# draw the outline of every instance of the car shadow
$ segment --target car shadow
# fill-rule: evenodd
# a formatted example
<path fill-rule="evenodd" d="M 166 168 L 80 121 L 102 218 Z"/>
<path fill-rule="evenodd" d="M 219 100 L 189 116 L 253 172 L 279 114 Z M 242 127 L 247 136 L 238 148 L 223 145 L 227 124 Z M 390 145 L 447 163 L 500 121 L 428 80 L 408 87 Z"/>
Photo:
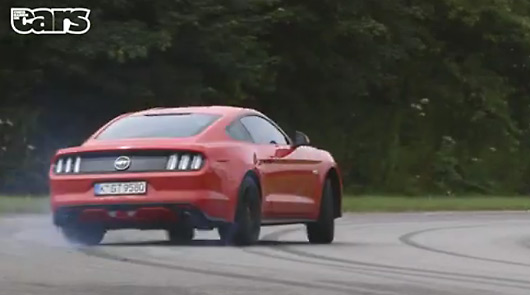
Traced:
<path fill-rule="evenodd" d="M 185 244 L 175 244 L 168 241 L 163 240 L 135 242 L 113 242 L 101 243 L 100 246 L 111 247 L 154 247 L 152 246 L 159 247 L 220 247 L 231 246 L 226 244 L 219 240 L 214 240 L 198 239 Z M 316 246 L 306 241 L 281 241 L 265 240 L 261 240 L 256 244 L 250 247 L 270 246 Z M 356 245 L 355 243 L 339 242 L 335 242 L 330 245 L 349 245 L 351 246 Z"/>

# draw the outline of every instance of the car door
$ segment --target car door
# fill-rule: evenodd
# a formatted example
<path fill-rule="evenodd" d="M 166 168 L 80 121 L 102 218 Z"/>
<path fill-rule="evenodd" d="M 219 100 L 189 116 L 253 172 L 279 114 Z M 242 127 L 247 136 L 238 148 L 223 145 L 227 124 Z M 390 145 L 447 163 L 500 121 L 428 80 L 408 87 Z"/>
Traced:
<path fill-rule="evenodd" d="M 278 210 L 280 214 L 290 215 L 299 213 L 301 217 L 311 215 L 315 212 L 316 207 L 318 207 L 317 201 L 320 197 L 319 186 L 320 179 L 319 174 L 319 167 L 321 162 L 314 157 L 314 148 L 309 146 L 302 146 L 295 149 L 290 148 L 289 152 L 280 150 L 280 155 L 275 159 L 284 169 L 288 169 L 291 173 L 296 175 L 297 185 L 293 185 L 289 186 L 289 193 L 295 197 L 292 205 L 287 203 Z M 297 209 L 295 212 L 291 209 Z"/>
<path fill-rule="evenodd" d="M 314 181 L 315 177 L 312 167 L 315 163 L 310 164 L 302 157 L 304 153 L 300 151 L 292 150 L 290 140 L 280 128 L 273 122 L 267 118 L 255 115 L 252 115 L 241 118 L 241 122 L 249 132 L 254 142 L 257 146 L 258 170 L 260 171 L 264 201 L 266 206 L 270 206 L 273 210 L 271 215 L 278 218 L 287 217 L 303 217 L 314 210 L 315 202 L 313 196 L 308 193 L 318 181 Z"/>

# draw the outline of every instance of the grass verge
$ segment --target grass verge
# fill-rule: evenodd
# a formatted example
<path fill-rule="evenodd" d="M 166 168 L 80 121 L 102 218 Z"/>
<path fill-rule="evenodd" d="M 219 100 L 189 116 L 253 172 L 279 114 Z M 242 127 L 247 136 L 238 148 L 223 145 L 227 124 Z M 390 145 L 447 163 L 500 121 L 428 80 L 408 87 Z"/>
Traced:
<path fill-rule="evenodd" d="M 478 196 L 460 197 L 414 197 L 392 196 L 346 196 L 343 201 L 343 210 L 349 212 L 412 212 L 435 211 L 484 211 L 521 210 L 530 210 L 530 197 L 519 196 L 501 197 Z"/>
<path fill-rule="evenodd" d="M 0 196 L 0 214 L 13 214 L 36 213 L 45 213 L 49 212 L 49 200 L 47 197 L 25 196 Z"/>
<path fill-rule="evenodd" d="M 474 197 L 414 197 L 392 196 L 345 196 L 343 203 L 343 210 L 346 212 L 405 212 L 450 211 L 486 211 L 509 210 L 530 210 L 530 197 L 488 197 L 482 196 Z M 24 196 L 0 196 L 0 214 L 49 213 L 49 199 L 46 197 Z"/>

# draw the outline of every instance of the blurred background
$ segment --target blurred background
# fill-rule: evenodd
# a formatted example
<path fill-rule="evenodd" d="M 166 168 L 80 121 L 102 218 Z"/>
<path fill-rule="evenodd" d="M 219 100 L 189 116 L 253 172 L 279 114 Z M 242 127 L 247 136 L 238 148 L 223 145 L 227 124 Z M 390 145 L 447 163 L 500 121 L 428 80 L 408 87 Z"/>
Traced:
<path fill-rule="evenodd" d="M 121 113 L 160 106 L 229 105 L 255 108 L 265 113 L 289 131 L 300 130 L 308 134 L 315 146 L 330 150 L 342 167 L 346 191 L 355 194 L 524 194 L 530 192 L 530 79 L 530 2 L 505 0 L 235 0 L 184 0 L 4 1 L 0 6 L 0 194 L 44 194 L 47 190 L 47 173 L 51 157 L 56 149 L 79 144 L 100 126 Z M 18 35 L 9 27 L 10 7 L 83 7 L 91 9 L 91 29 L 86 35 Z"/>

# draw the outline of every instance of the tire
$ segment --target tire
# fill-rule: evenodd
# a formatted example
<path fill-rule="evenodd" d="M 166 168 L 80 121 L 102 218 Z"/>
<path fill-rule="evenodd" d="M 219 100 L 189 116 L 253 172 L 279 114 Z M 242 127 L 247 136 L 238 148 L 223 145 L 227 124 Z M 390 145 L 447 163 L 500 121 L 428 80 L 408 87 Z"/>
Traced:
<path fill-rule="evenodd" d="M 186 244 L 190 243 L 193 239 L 195 234 L 195 230 L 192 226 L 185 224 L 187 225 L 183 225 L 177 226 L 168 230 L 167 231 L 168 238 L 171 244 Z"/>
<path fill-rule="evenodd" d="M 313 244 L 329 244 L 333 242 L 334 238 L 335 221 L 334 214 L 333 193 L 330 180 L 328 178 L 324 186 L 321 202 L 320 208 L 319 217 L 317 221 L 306 225 L 307 235 L 309 242 Z"/>
<path fill-rule="evenodd" d="M 90 246 L 96 245 L 100 244 L 104 237 L 106 232 L 105 229 L 99 227 L 81 226 L 69 226 L 61 228 L 62 234 L 68 241 L 72 243 Z"/>
<path fill-rule="evenodd" d="M 251 177 L 246 177 L 243 181 L 241 185 L 238 197 L 238 202 L 234 222 L 223 225 L 218 228 L 218 231 L 222 242 L 228 245 L 247 246 L 255 244 L 259 239 L 261 227 L 261 200 L 259 188 L 255 180 Z"/>

